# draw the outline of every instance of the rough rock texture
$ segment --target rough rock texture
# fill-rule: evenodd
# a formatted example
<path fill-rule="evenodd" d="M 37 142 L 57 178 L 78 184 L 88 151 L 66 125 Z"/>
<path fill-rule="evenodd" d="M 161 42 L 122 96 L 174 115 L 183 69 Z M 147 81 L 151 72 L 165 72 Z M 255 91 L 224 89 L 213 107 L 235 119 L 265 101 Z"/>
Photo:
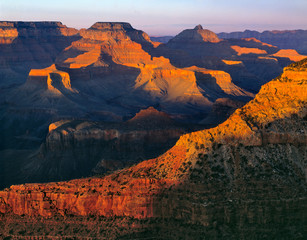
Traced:
<path fill-rule="evenodd" d="M 307 30 L 296 30 L 274 31 L 265 31 L 261 33 L 256 31 L 253 31 L 247 30 L 243 32 L 222 33 L 216 34 L 221 38 L 227 39 L 232 38 L 255 38 L 260 40 L 260 41 L 274 45 L 282 49 L 294 49 L 298 51 L 299 53 L 307 55 L 307 47 L 306 43 L 307 39 Z"/>
<path fill-rule="evenodd" d="M 54 217 L 58 214 L 65 216 L 105 216 L 111 220 L 115 217 L 126 218 L 137 224 L 138 220 L 132 219 L 150 219 L 157 222 L 152 227 L 151 222 L 144 223 L 143 229 L 160 228 L 157 237 L 175 239 L 188 233 L 186 239 L 194 239 L 203 236 L 210 238 L 244 239 L 275 238 L 306 238 L 306 215 L 307 187 L 306 183 L 307 109 L 307 81 L 306 77 L 307 67 L 307 59 L 287 67 L 283 75 L 263 86 L 256 98 L 238 110 L 226 121 L 217 127 L 188 134 L 182 136 L 174 147 L 156 159 L 145 161 L 137 165 L 114 173 L 102 178 L 89 178 L 63 182 L 43 184 L 29 184 L 11 187 L 0 192 L 0 212 L 7 214 L 50 217 Z M 153 236 L 144 231 L 134 229 L 125 234 L 136 237 Z M 2 234 L 9 237 L 9 232 L 4 230 Z M 176 227 L 175 221 L 179 222 L 180 227 Z M 97 233 L 104 236 L 108 233 Z M 106 232 L 114 232 L 111 228 Z"/>
<path fill-rule="evenodd" d="M 43 109 L 57 112 L 53 118 L 73 117 L 86 118 L 90 115 L 94 116 L 92 120 L 110 120 L 117 121 L 137 112 L 138 109 L 159 105 L 162 110 L 174 116 L 186 116 L 196 122 L 200 119 L 199 112 L 205 115 L 210 111 L 214 98 L 208 99 L 209 94 L 200 85 L 194 71 L 174 67 L 167 58 L 161 56 L 155 57 L 154 51 L 157 47 L 144 32 L 135 29 L 128 23 L 110 23 L 98 22 L 88 29 L 81 29 L 78 34 L 79 38 L 74 41 L 58 55 L 52 68 L 54 72 L 66 74 L 62 79 L 70 79 L 71 91 L 67 91 L 67 87 L 61 88 L 48 84 L 49 91 L 57 92 L 57 96 L 42 94 L 42 90 L 37 87 L 35 92 L 27 93 L 28 85 L 34 86 L 33 81 L 29 81 L 17 89 L 12 89 L 6 94 L 5 101 L 13 105 L 17 105 L 21 108 L 27 108 L 31 105 L 33 109 Z M 247 100 L 251 94 L 246 91 L 237 92 L 233 96 Z M 30 27 L 29 34 L 23 38 L 27 39 L 34 27 L 40 28 L 42 24 L 27 23 Z M 35 68 L 30 71 L 29 80 L 34 79 L 33 74 L 42 74 Z M 220 98 L 227 97 L 221 90 L 213 94 Z M 50 23 L 53 30 L 55 25 L 60 29 L 66 29 L 58 23 Z M 233 83 L 231 86 L 235 92 L 237 88 Z M 210 93 L 212 96 L 212 89 L 217 89 L 213 86 Z M 43 96 L 42 101 L 36 100 Z M 202 32 L 201 28 L 194 30 Z M 42 72 L 47 70 L 42 68 Z"/>
<path fill-rule="evenodd" d="M 123 122 L 130 118 L 140 110 L 153 106 L 169 115 L 174 119 L 191 124 L 191 128 L 212 113 L 212 107 L 217 99 L 224 98 L 246 102 L 252 98 L 253 94 L 236 86 L 227 73 L 222 71 L 212 71 L 203 69 L 199 71 L 179 68 L 172 65 L 169 59 L 158 54 L 158 44 L 152 42 L 145 32 L 134 29 L 129 23 L 99 22 L 87 29 L 75 30 L 56 22 L 2 22 L 2 28 L 7 33 L 2 33 L 3 39 L 10 34 L 11 38 L 16 37 L 11 44 L 0 44 L 0 76 L 1 80 L 7 79 L 10 85 L 0 90 L 0 138 L 5 140 L 0 142 L 1 159 L 0 164 L 5 166 L 0 172 L 2 186 L 29 181 L 33 181 L 32 174 L 47 180 L 58 180 L 84 176 L 100 161 L 120 160 L 120 164 L 113 163 L 115 167 L 121 167 L 123 162 L 145 159 L 157 156 L 152 149 L 133 148 L 134 155 L 123 161 L 123 154 L 115 158 L 109 154 L 107 159 L 99 159 L 102 155 L 102 149 L 106 149 L 104 138 L 106 128 L 99 132 L 101 140 L 93 151 L 93 161 L 82 171 L 77 170 L 86 161 L 85 154 L 91 150 L 91 146 L 81 143 L 69 145 L 69 150 L 64 154 L 46 148 L 50 153 L 41 154 L 40 161 L 34 160 L 46 138 L 50 124 L 67 119 L 81 120 L 81 122 L 100 122 L 104 126 L 112 127 L 104 122 Z M 164 130 L 157 133 L 158 139 L 154 145 L 156 149 L 165 149 L 170 147 L 174 136 L 178 134 L 177 129 L 166 134 L 165 140 L 161 141 Z M 67 146 L 65 141 L 74 142 L 74 137 L 59 134 L 57 139 L 56 149 L 63 149 Z M 213 118 L 211 124 L 215 125 L 224 120 L 233 109 L 221 106 L 225 115 Z M 107 143 L 115 148 L 124 149 L 124 141 L 115 138 Z M 151 137 L 151 130 L 147 128 L 140 136 L 141 143 Z M 50 165 L 50 175 L 42 173 L 36 174 L 43 161 L 45 170 Z M 24 167 L 29 165 L 33 166 L 33 162 L 38 163 L 32 170 Z M 53 161 L 54 156 L 59 156 L 63 161 Z M 70 169 L 66 176 L 63 169 Z M 126 147 L 125 154 L 131 148 Z M 130 133 L 135 133 L 131 126 Z M 203 33 L 202 29 L 194 30 Z M 127 145 L 132 146 L 134 140 Z M 129 140 L 136 138 L 124 137 Z M 89 139 L 92 133 L 88 133 Z M 156 146 L 162 143 L 162 147 Z M 150 155 L 143 154 L 151 152 Z M 81 150 L 76 146 L 81 146 Z"/>

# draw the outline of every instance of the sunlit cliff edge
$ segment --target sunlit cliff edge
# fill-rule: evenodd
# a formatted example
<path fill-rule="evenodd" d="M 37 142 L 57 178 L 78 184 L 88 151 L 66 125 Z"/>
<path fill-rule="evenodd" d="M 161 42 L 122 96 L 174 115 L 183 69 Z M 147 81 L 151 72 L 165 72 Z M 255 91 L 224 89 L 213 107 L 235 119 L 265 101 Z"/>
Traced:
<path fill-rule="evenodd" d="M 300 62 L 293 64 L 286 68 L 281 76 L 264 85 L 255 99 L 236 111 L 227 121 L 215 128 L 196 132 L 182 136 L 174 147 L 156 159 L 145 161 L 137 165 L 114 173 L 104 177 L 96 177 L 62 182 L 43 184 L 28 184 L 13 186 L 0 192 L 0 213 L 23 215 L 51 217 L 59 214 L 64 216 L 68 214 L 85 216 L 90 215 L 107 216 L 128 216 L 136 218 L 174 218 L 189 223 L 196 223 L 208 226 L 214 221 L 220 221 L 226 224 L 230 219 L 224 215 L 213 216 L 208 206 L 213 207 L 213 203 L 218 205 L 222 202 L 229 201 L 223 211 L 229 211 L 229 206 L 236 207 L 244 199 L 258 204 L 260 200 L 286 208 L 291 203 L 291 208 L 302 207 L 302 202 L 306 201 L 306 156 L 307 134 L 306 128 L 307 98 L 307 58 Z M 186 210 L 185 218 L 176 212 L 184 206 Z M 296 215 L 293 219 L 298 220 L 302 215 Z M 271 219 L 271 215 L 266 212 L 265 217 Z M 230 216 L 236 217 L 235 213 L 229 212 Z M 254 218 L 248 220 L 258 222 Z M 277 200 L 281 198 L 289 200 Z"/>
<path fill-rule="evenodd" d="M 254 231 L 250 225 L 255 226 L 260 231 L 266 232 L 267 223 L 272 224 L 269 229 L 275 234 L 283 234 L 279 230 L 281 225 L 289 230 L 291 238 L 304 227 L 306 207 L 307 131 L 306 123 L 307 89 L 307 60 L 304 59 L 285 68 L 281 76 L 262 86 L 255 99 L 233 113 L 228 120 L 214 128 L 182 135 L 174 147 L 159 157 L 107 175 L 61 182 L 15 185 L 0 192 L 0 217 L 17 216 L 39 217 L 52 219 L 58 216 L 66 217 L 81 216 L 102 216 L 108 218 L 129 218 L 132 222 L 136 219 L 154 219 L 178 221 L 188 229 L 192 226 L 214 229 L 225 237 L 229 234 L 232 223 L 239 232 L 247 229 L 244 234 Z M 141 88 L 155 96 L 162 90 L 167 89 L 166 101 L 177 99 L 183 95 L 189 99 L 191 95 L 201 102 L 208 104 L 206 96 L 197 83 L 210 93 L 209 83 L 215 80 L 215 87 L 228 95 L 254 97 L 252 94 L 233 84 L 230 76 L 226 71 L 204 69 L 199 67 L 179 68 L 173 66 L 166 57 L 152 57 L 143 49 L 144 45 L 140 43 L 151 44 L 145 33 L 133 29 L 130 25 L 99 23 L 86 30 L 81 30 L 82 39 L 77 40 L 63 50 L 55 65 L 47 68 L 31 70 L 26 83 L 20 87 L 32 91 L 32 86 L 42 85 L 48 96 L 61 96 L 61 93 L 78 94 L 73 85 L 73 79 L 84 70 L 90 70 L 99 66 L 101 72 L 108 76 L 107 67 L 118 65 L 127 67 L 133 67 L 139 70 L 131 82 L 132 89 Z M 49 131 L 54 134 L 65 122 L 60 121 L 50 125 Z M 225 64 L 243 66 L 243 62 L 236 60 L 223 60 Z M 153 109 L 148 110 L 159 118 L 163 116 L 164 121 L 168 122 L 167 118 Z M 260 56 L 261 61 L 278 62 L 275 58 Z M 134 120 L 135 125 L 146 114 L 140 112 Z M 163 79 L 167 79 L 170 84 L 165 88 Z M 83 50 L 82 54 L 77 56 L 71 53 Z M 1 220 L 0 229 L 6 222 Z M 21 95 L 16 94 L 20 102 Z M 195 31 L 202 30 L 198 26 Z M 245 50 L 244 46 L 238 50 Z M 279 52 L 278 57 L 284 54 Z M 180 229 L 179 234 L 184 230 Z"/>

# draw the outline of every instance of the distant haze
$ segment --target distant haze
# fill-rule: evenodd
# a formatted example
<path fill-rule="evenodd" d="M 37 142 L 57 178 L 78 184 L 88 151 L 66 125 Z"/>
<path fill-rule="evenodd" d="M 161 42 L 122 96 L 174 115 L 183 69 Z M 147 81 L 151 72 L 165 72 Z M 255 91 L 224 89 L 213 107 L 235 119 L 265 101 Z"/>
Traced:
<path fill-rule="evenodd" d="M 60 21 L 64 24 L 70 27 L 81 28 L 88 28 L 94 23 L 100 21 L 122 21 L 131 23 L 134 28 L 143 30 L 150 35 L 158 36 L 167 35 L 175 35 L 187 28 L 192 28 L 198 24 L 202 24 L 204 28 L 217 32 L 241 31 L 247 29 L 262 31 L 267 30 L 307 29 L 307 0 L 231 0 L 153 0 L 149 1 L 145 0 L 86 0 L 88 1 L 80 0 L 15 0 L 11 1 L 5 0 L 0 0 L 0 21 Z"/>

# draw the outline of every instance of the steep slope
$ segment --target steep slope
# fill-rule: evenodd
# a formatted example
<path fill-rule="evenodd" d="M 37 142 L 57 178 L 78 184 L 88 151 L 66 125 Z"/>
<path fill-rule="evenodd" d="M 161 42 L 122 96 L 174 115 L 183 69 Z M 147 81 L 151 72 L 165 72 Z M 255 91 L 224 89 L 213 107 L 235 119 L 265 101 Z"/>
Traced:
<path fill-rule="evenodd" d="M 123 230 L 115 233 L 112 227 L 98 233 L 90 230 L 89 225 L 81 226 L 82 231 L 89 228 L 90 233 L 80 232 L 83 236 L 114 236 L 111 238 L 152 237 L 175 239 L 181 238 L 194 239 L 203 236 L 210 238 L 244 239 L 275 238 L 306 238 L 306 215 L 307 187 L 306 183 L 307 109 L 307 59 L 285 68 L 281 76 L 263 86 L 255 99 L 236 111 L 229 119 L 215 128 L 196 132 L 182 136 L 174 147 L 158 158 L 143 162 L 130 168 L 122 170 L 102 178 L 92 178 L 45 184 L 29 184 L 11 187 L 0 192 L 0 213 L 6 214 L 52 217 L 54 222 L 61 222 L 62 217 L 55 219 L 55 215 L 70 216 L 105 216 L 108 220 L 95 219 L 106 226 L 116 217 L 116 229 L 121 226 Z M 6 230 L 2 230 L 4 237 L 11 234 Z M 128 224 L 135 224 L 136 228 L 130 228 Z"/>

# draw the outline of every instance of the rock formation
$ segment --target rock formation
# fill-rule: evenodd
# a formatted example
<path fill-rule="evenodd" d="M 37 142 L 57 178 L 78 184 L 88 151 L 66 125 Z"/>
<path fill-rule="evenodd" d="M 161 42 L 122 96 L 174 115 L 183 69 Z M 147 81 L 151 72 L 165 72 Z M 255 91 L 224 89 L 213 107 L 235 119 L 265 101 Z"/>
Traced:
<path fill-rule="evenodd" d="M 63 106 L 74 110 L 78 114 L 71 117 L 82 117 L 89 112 L 112 112 L 118 119 L 133 113 L 137 109 L 159 104 L 162 110 L 171 114 L 194 115 L 200 111 L 204 114 L 209 112 L 213 102 L 206 97 L 207 93 L 199 85 L 194 71 L 174 67 L 166 57 L 153 57 L 151 54 L 157 46 L 150 39 L 146 33 L 135 29 L 129 23 L 108 23 L 98 22 L 88 29 L 81 29 L 78 34 L 80 38 L 73 42 L 58 55 L 52 69 L 58 73 L 67 74 L 61 79 L 70 79 L 71 91 L 69 92 L 64 89 L 59 89 L 48 83 L 51 78 L 47 81 L 47 87 L 54 92 L 58 92 L 58 99 L 53 98 L 38 102 L 36 100 L 42 94 L 33 92 L 31 94 L 35 100 L 31 103 L 23 91 L 34 85 L 32 79 L 37 78 L 33 74 L 39 74 L 47 70 L 36 70 L 32 69 L 25 85 L 18 89 L 8 93 L 8 101 L 21 106 L 25 104 L 47 109 L 54 108 L 55 104 L 43 106 L 42 103 L 54 101 L 61 102 Z M 198 26 L 194 31 L 202 37 L 202 41 L 218 42 L 210 39 L 212 34 Z M 58 27 L 61 34 L 66 28 L 59 23 L 50 24 L 50 28 Z M 33 27 L 40 27 L 44 25 L 27 23 L 31 31 L 24 37 L 31 36 Z M 25 96 L 27 100 L 19 97 L 18 103 L 10 96 Z M 241 91 L 242 97 L 251 96 L 247 92 Z M 115 87 L 118 91 L 109 91 Z M 129 105 L 130 111 L 124 106 Z M 233 83 L 232 87 L 237 88 Z M 226 97 L 222 95 L 218 97 Z M 90 110 L 87 106 L 91 106 Z"/>
<path fill-rule="evenodd" d="M 6 87 L 11 85 L 24 83 L 30 70 L 33 69 L 45 68 L 53 64 L 56 57 L 62 50 L 71 44 L 71 42 L 79 38 L 77 29 L 69 28 L 59 22 L 0 22 L 0 46 L 1 76 L 0 87 Z"/>
<path fill-rule="evenodd" d="M 28 184 L 11 187 L 0 192 L 0 212 L 4 214 L 26 215 L 31 217 L 40 216 L 54 219 L 58 214 L 64 216 L 104 216 L 109 220 L 103 220 L 106 225 L 116 217 L 120 219 L 118 225 L 127 218 L 131 224 L 137 224 L 143 219 L 142 229 L 123 230 L 121 238 L 152 236 L 152 229 L 158 229 L 156 237 L 175 239 L 182 235 L 189 239 L 193 239 L 200 234 L 210 238 L 258 238 L 262 236 L 269 238 L 294 238 L 298 236 L 304 237 L 307 188 L 306 181 L 306 155 L 307 137 L 306 133 L 307 95 L 307 58 L 287 67 L 281 76 L 264 85 L 254 100 L 234 112 L 227 121 L 214 128 L 182 135 L 174 147 L 159 157 L 103 177 L 98 177 L 46 184 Z M 105 233 L 97 233 L 104 236 L 113 232 L 112 228 L 107 228 Z M 2 235 L 10 236 L 7 230 L 2 230 Z M 83 232 L 83 236 L 90 236 Z"/>
<path fill-rule="evenodd" d="M 26 88 L 34 88 L 39 87 L 45 89 L 50 92 L 56 94 L 61 94 L 60 90 L 58 89 L 64 89 L 68 91 L 74 91 L 71 87 L 70 77 L 68 73 L 61 71 L 57 70 L 54 64 L 53 65 L 47 68 L 43 69 L 31 69 L 29 76 L 25 85 L 23 86 Z"/>
<path fill-rule="evenodd" d="M 274 55 L 280 50 L 277 47 L 260 41 L 256 38 L 232 39 L 220 39 L 212 32 L 205 30 L 199 25 L 192 29 L 184 30 L 165 44 L 159 45 L 154 51 L 157 56 L 161 55 L 170 59 L 170 62 L 177 67 L 189 67 L 193 65 L 204 68 L 224 71 L 230 74 L 235 84 L 247 91 L 258 92 L 262 85 L 282 73 L 282 68 L 300 58 L 282 58 Z"/>
<path fill-rule="evenodd" d="M 296 30 L 274 31 L 265 31 L 261 33 L 256 31 L 245 30 L 244 32 L 240 32 L 222 33 L 216 34 L 221 38 L 225 39 L 234 38 L 255 38 L 265 43 L 271 44 L 278 47 L 282 49 L 294 49 L 298 51 L 299 53 L 307 55 L 307 48 L 306 44 L 307 36 L 307 30 Z"/>
<path fill-rule="evenodd" d="M 263 50 L 256 48 L 248 48 L 237 46 L 231 46 L 231 48 L 237 52 L 238 56 L 240 56 L 244 54 L 266 54 L 268 53 L 264 50 Z"/>
<path fill-rule="evenodd" d="M 280 50 L 276 53 L 272 55 L 272 57 L 283 58 L 287 58 L 291 61 L 295 61 L 293 62 L 299 61 L 305 58 L 306 58 L 306 56 L 298 54 L 297 51 L 296 51 L 292 49 L 282 49 Z"/>
<path fill-rule="evenodd" d="M 67 27 L 58 22 L 0 22 L 0 63 L 1 89 L 0 138 L 5 140 L 0 142 L 1 159 L 0 164 L 4 166 L 0 171 L 2 186 L 34 180 L 31 176 L 42 176 L 36 181 L 69 179 L 87 175 L 99 163 L 106 142 L 114 147 L 106 160 L 112 169 L 143 159 L 156 156 L 171 145 L 182 129 L 156 131 L 153 121 L 147 121 L 153 124 L 143 124 L 143 129 L 138 128 L 137 122 L 123 123 L 141 110 L 153 106 L 169 115 L 172 120 L 189 123 L 191 130 L 199 127 L 198 123 L 214 126 L 222 122 L 237 108 L 250 100 L 263 84 L 281 73 L 283 65 L 292 61 L 281 56 L 277 48 L 254 39 L 243 39 L 221 40 L 214 33 L 204 29 L 200 26 L 183 32 L 167 44 L 154 43 L 145 32 L 134 29 L 129 23 L 115 22 L 99 22 L 87 29 L 76 30 Z M 150 143 L 149 138 L 157 139 L 155 149 L 161 149 L 154 154 L 154 149 L 143 150 L 138 148 L 123 162 L 123 155 L 113 157 L 114 149 L 125 149 L 125 140 L 129 142 L 125 154 L 135 142 L 135 137 L 130 136 L 138 131 L 140 143 Z M 68 119 L 72 126 L 68 122 L 63 132 L 57 132 L 56 125 Z M 238 54 L 233 47 L 256 52 L 261 54 Z M 82 167 L 88 152 L 92 153 L 92 162 L 86 167 Z M 83 143 L 94 136 L 95 150 Z M 80 123 L 89 123 L 89 128 L 74 129 Z M 128 133 L 121 129 L 118 124 L 129 125 Z M 39 169 L 47 169 L 51 171 L 50 175 L 39 173 Z M 105 139 L 106 133 L 116 131 L 111 139 Z M 54 162 L 52 157 L 58 157 L 64 161 Z M 63 169 L 70 169 L 65 176 Z M 119 164 L 110 164 L 112 159 Z M 48 128 L 54 130 L 48 134 Z"/>
<path fill-rule="evenodd" d="M 187 43 L 185 44 L 198 43 L 207 42 L 216 43 L 220 42 L 220 40 L 217 35 L 213 32 L 209 30 L 205 29 L 200 25 L 198 25 L 193 29 L 188 29 L 183 31 L 176 36 L 170 40 L 170 43 Z"/>
<path fill-rule="evenodd" d="M 27 156 L 23 156 L 25 160 L 22 166 L 21 172 L 15 177 L 14 172 L 3 172 L 1 176 L 6 176 L 0 185 L 0 187 L 5 187 L 12 183 L 33 182 L 68 180 L 85 176 L 90 176 L 94 174 L 101 174 L 131 165 L 147 159 L 153 158 L 158 156 L 173 146 L 180 136 L 185 133 L 195 130 L 200 129 L 200 126 L 191 126 L 191 124 L 183 124 L 173 121 L 168 114 L 159 111 L 152 107 L 142 110 L 129 120 L 124 122 L 117 123 L 95 122 L 87 120 L 62 120 L 49 124 L 49 132 L 45 140 L 37 150 Z"/>

